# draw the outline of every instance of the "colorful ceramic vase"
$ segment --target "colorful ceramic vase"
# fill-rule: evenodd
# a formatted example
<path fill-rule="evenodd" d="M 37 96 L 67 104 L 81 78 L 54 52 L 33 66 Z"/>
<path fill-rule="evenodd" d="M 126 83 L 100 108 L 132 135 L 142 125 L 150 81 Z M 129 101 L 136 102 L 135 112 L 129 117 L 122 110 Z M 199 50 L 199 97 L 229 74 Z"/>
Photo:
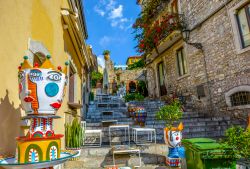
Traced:
<path fill-rule="evenodd" d="M 147 114 L 144 107 L 137 107 L 135 111 L 135 119 L 136 123 L 142 126 L 146 125 L 145 124 L 146 119 L 147 115 Z"/>
<path fill-rule="evenodd" d="M 136 110 L 136 105 L 129 103 L 128 108 L 128 113 L 129 117 L 130 117 L 134 118 L 134 114 Z"/>
<path fill-rule="evenodd" d="M 166 164 L 172 167 L 180 166 L 181 162 L 181 158 L 184 158 L 185 154 L 183 146 L 182 148 L 181 145 L 182 135 L 183 125 L 181 122 L 178 127 L 172 127 L 171 129 L 165 128 L 164 132 L 164 136 L 165 142 L 168 146 L 169 151 L 167 156 L 166 159 Z"/>
<path fill-rule="evenodd" d="M 60 117 L 54 115 L 61 106 L 63 97 L 65 93 L 66 89 L 67 79 L 66 75 L 67 73 L 67 67 L 68 63 L 66 62 L 66 66 L 63 71 L 60 65 L 56 70 L 50 60 L 50 56 L 48 55 L 44 63 L 40 67 L 36 62 L 34 67 L 29 64 L 27 55 L 24 57 L 24 61 L 19 68 L 18 76 L 19 88 L 19 95 L 21 102 L 22 107 L 25 111 L 27 116 L 23 118 L 30 119 L 31 122 L 29 131 L 26 136 L 17 138 L 17 151 L 16 156 L 18 163 L 31 163 L 35 162 L 48 161 L 60 158 L 61 141 L 60 139 L 64 136 L 61 134 L 55 134 L 53 128 L 53 119 Z"/>

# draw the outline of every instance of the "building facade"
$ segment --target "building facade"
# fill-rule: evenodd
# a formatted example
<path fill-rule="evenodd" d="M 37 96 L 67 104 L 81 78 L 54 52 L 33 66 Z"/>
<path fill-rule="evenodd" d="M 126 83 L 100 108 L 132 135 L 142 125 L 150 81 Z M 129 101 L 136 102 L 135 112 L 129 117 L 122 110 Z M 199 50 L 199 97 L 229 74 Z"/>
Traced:
<path fill-rule="evenodd" d="M 128 66 L 134 63 L 140 61 L 138 60 L 142 59 L 142 56 L 131 56 L 127 58 L 126 65 Z"/>
<path fill-rule="evenodd" d="M 28 56 L 30 63 L 35 63 L 42 64 L 46 55 L 51 55 L 53 64 L 60 66 L 64 65 L 65 61 L 69 60 L 68 75 L 68 80 L 67 91 L 62 104 L 61 109 L 56 113 L 63 118 L 55 120 L 54 128 L 57 133 L 64 133 L 64 124 L 71 121 L 75 117 L 81 117 L 83 112 L 83 105 L 86 103 L 82 96 L 88 92 L 89 84 L 88 72 L 92 69 L 94 61 L 92 52 L 88 45 L 86 45 L 85 40 L 87 37 L 87 33 L 84 16 L 82 0 L 63 0 L 59 1 L 41 0 L 36 0 L 18 1 L 10 0 L 0 2 L 2 13 L 0 17 L 1 24 L 0 29 L 0 34 L 1 38 L 0 43 L 1 67 L 0 76 L 3 83 L 0 84 L 0 95 L 1 99 L 0 108 L 1 139 L 0 148 L 0 154 L 5 153 L 14 153 L 16 143 L 15 138 L 19 135 L 25 135 L 30 124 L 20 120 L 24 113 L 20 106 L 20 101 L 18 97 L 18 87 L 17 68 L 24 55 Z M 64 146 L 64 142 L 62 139 L 62 149 Z"/>
<path fill-rule="evenodd" d="M 146 64 L 149 95 L 155 98 L 163 98 L 168 96 L 177 95 L 187 102 L 192 103 L 201 112 L 211 115 L 227 112 L 230 115 L 241 115 L 245 116 L 250 110 L 250 40 L 250 17 L 249 13 L 250 3 L 248 0 L 228 0 L 218 1 L 214 0 L 210 1 L 202 0 L 178 0 L 163 1 L 159 0 L 159 4 L 161 11 L 155 14 L 154 21 L 159 20 L 164 13 L 177 14 L 179 19 L 177 20 L 183 24 L 182 29 L 174 29 L 166 36 L 162 38 L 156 50 L 152 50 L 152 52 L 146 56 Z M 138 2 L 142 7 L 143 11 L 151 1 L 147 1 L 139 0 Z"/>

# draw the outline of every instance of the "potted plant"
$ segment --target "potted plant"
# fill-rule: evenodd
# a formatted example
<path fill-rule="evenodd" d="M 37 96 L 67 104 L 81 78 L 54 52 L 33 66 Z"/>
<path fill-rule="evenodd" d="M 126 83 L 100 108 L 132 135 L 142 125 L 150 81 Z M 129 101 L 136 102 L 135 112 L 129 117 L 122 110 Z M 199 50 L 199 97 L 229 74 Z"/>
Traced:
<path fill-rule="evenodd" d="M 231 147 L 232 147 L 233 150 L 232 155 L 238 159 L 237 164 L 238 162 L 238 165 L 242 166 L 245 168 L 250 167 L 250 143 L 250 128 L 247 128 L 246 130 L 239 126 L 235 126 L 230 128 L 226 130 L 226 136 L 224 140 L 222 141 L 224 142 Z"/>
<path fill-rule="evenodd" d="M 74 156 L 74 158 L 78 158 L 80 156 L 81 152 L 81 148 L 83 145 L 83 140 L 84 132 L 83 128 L 82 128 L 80 123 L 76 117 L 72 122 L 72 123 L 65 124 L 65 139 L 66 149 L 69 150 L 73 150 L 78 152 L 78 154 Z"/>
<path fill-rule="evenodd" d="M 184 149 L 183 147 L 180 147 L 180 145 L 182 137 L 183 124 L 181 122 L 178 127 L 173 127 L 174 122 L 179 121 L 183 114 L 183 113 L 180 102 L 178 100 L 174 100 L 171 104 L 161 107 L 159 111 L 157 112 L 156 117 L 157 120 L 162 120 L 165 122 L 164 135 L 164 139 L 166 144 L 168 145 L 169 151 L 166 161 L 167 164 L 171 166 L 180 166 L 181 161 L 180 158 L 182 158 Z"/>
<path fill-rule="evenodd" d="M 104 57 L 106 61 L 109 60 L 110 60 L 110 51 L 108 50 L 104 50 L 103 53 Z"/>

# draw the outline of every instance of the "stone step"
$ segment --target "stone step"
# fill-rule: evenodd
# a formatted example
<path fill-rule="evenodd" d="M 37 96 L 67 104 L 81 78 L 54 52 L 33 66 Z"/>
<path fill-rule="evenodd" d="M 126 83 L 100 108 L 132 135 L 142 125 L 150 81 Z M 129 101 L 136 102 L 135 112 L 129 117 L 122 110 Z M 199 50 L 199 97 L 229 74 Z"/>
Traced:
<path fill-rule="evenodd" d="M 79 169 L 81 168 L 92 169 L 106 168 L 106 166 L 110 166 L 113 165 L 113 157 L 111 152 L 111 148 L 108 146 L 104 147 L 98 148 L 83 148 L 79 160 L 75 161 L 67 161 L 64 166 L 65 168 L 70 169 Z M 136 146 L 133 148 L 139 148 L 141 151 L 141 157 L 142 167 L 140 168 L 146 168 L 147 165 L 164 165 L 165 161 L 165 154 L 166 156 L 168 150 L 166 145 L 164 144 L 152 144 L 148 146 Z M 120 166 L 128 164 L 133 165 L 138 165 L 138 157 L 130 154 L 126 154 L 122 155 L 117 155 L 115 156 L 116 164 Z"/>

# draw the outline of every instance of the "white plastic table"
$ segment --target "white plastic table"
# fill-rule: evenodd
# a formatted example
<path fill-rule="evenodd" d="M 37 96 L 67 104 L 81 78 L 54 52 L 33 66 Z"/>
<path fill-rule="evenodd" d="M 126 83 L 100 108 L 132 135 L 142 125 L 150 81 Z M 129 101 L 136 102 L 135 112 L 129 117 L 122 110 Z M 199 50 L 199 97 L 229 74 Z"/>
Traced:
<path fill-rule="evenodd" d="M 128 136 L 129 146 L 130 144 L 130 134 L 129 125 L 119 124 L 116 125 L 110 125 L 109 128 L 109 137 L 110 147 L 111 145 L 111 140 L 112 142 L 111 137 L 111 130 L 114 129 L 124 129 L 125 133 L 125 140 L 127 140 L 127 134 Z"/>
<path fill-rule="evenodd" d="M 99 144 L 94 143 L 92 144 L 87 144 L 85 143 L 86 146 L 97 146 L 101 147 L 102 143 L 102 130 L 98 129 L 94 130 L 85 130 L 85 139 L 86 139 L 88 135 L 97 135 L 95 136 L 99 137 L 100 142 L 99 143 Z"/>
<path fill-rule="evenodd" d="M 144 132 L 148 133 L 148 140 L 150 140 L 150 142 L 153 142 L 153 134 L 154 136 L 154 141 L 156 144 L 156 130 L 153 128 L 132 128 L 132 137 L 133 141 L 137 144 L 138 143 L 138 139 L 137 135 L 138 137 L 138 132 Z"/>

